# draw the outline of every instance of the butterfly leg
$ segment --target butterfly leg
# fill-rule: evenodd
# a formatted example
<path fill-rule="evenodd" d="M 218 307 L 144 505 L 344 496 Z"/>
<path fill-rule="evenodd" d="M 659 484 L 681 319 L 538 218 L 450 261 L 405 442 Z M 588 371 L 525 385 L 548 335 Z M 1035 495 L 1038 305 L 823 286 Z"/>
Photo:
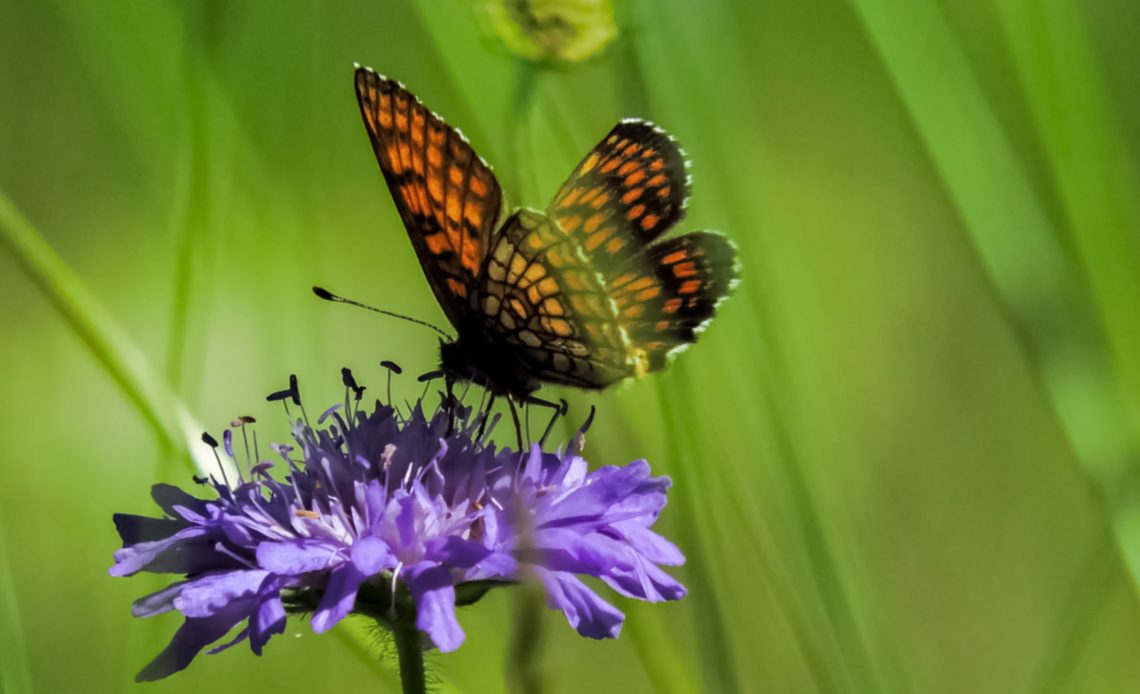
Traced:
<path fill-rule="evenodd" d="M 545 429 L 543 434 L 539 441 L 540 446 L 544 446 L 547 439 L 552 430 L 554 425 L 559 417 L 565 415 L 568 410 L 568 402 L 564 399 L 559 398 L 559 403 L 552 402 L 530 395 L 524 402 L 529 405 L 535 405 L 549 408 L 553 410 L 553 414 Z"/>
<path fill-rule="evenodd" d="M 446 402 L 445 407 L 448 417 L 448 428 L 445 437 L 449 437 L 454 434 L 455 430 L 456 409 L 458 404 L 454 395 L 454 382 L 449 378 L 445 378 L 445 392 Z"/>
<path fill-rule="evenodd" d="M 516 431 L 518 448 L 519 453 L 523 451 L 523 446 L 522 429 L 516 406 L 513 398 L 509 397 L 507 399 L 509 405 Z"/>
<path fill-rule="evenodd" d="M 487 423 L 491 417 L 494 404 L 496 399 L 496 394 L 492 393 L 489 401 L 486 407 L 483 411 L 477 435 L 475 438 L 476 442 L 482 440 Z"/>

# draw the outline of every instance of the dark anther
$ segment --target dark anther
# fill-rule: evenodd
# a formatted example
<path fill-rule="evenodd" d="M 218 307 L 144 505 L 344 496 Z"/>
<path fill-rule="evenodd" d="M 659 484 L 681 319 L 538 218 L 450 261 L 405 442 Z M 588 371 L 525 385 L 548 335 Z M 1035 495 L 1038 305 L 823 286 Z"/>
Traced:
<path fill-rule="evenodd" d="M 388 370 L 393 372 L 398 375 L 402 373 L 402 368 L 397 364 L 389 360 L 384 360 L 380 362 L 381 366 Z"/>
<path fill-rule="evenodd" d="M 300 399 L 296 375 L 290 375 L 290 389 L 277 391 L 267 396 L 267 401 L 271 402 L 284 400 L 288 398 L 296 405 L 300 405 Z"/>
<path fill-rule="evenodd" d="M 342 381 L 346 388 L 356 391 L 359 388 L 350 369 L 346 367 L 341 368 Z"/>
<path fill-rule="evenodd" d="M 204 432 L 201 437 L 202 441 L 208 445 L 213 448 L 218 448 L 218 441 L 207 432 Z"/>
<path fill-rule="evenodd" d="M 242 424 L 252 424 L 256 422 L 255 418 L 247 415 L 237 417 L 239 418 L 236 420 Z"/>
<path fill-rule="evenodd" d="M 354 394 L 354 398 L 356 402 L 360 402 L 365 391 L 367 387 L 361 386 L 353 388 Z"/>
<path fill-rule="evenodd" d="M 443 372 L 438 370 L 434 370 L 423 374 L 418 377 L 417 380 L 422 383 L 430 381 L 439 378 L 443 376 Z"/>
<path fill-rule="evenodd" d="M 197 475 L 192 475 L 192 481 L 197 484 L 202 485 L 206 484 L 210 481 L 207 477 L 202 477 Z"/>
<path fill-rule="evenodd" d="M 328 291 L 321 287 L 313 286 L 312 290 L 315 295 L 320 298 L 327 301 L 335 301 L 334 296 Z"/>

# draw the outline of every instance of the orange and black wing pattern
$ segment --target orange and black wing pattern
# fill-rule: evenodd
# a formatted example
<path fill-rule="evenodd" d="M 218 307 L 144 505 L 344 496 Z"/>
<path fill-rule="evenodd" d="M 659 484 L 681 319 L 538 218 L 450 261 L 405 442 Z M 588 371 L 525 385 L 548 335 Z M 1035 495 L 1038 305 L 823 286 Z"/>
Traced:
<path fill-rule="evenodd" d="M 619 321 L 617 308 L 600 275 L 575 238 L 564 231 L 555 221 L 537 211 L 522 209 L 508 219 L 494 241 L 472 310 L 483 313 L 483 330 L 511 349 L 513 360 L 523 366 L 529 376 L 542 381 L 585 388 L 600 388 L 645 371 L 644 361 L 631 349 L 627 333 Z"/>
<path fill-rule="evenodd" d="M 600 275 L 617 313 L 617 320 L 630 344 L 631 360 L 644 363 L 648 371 L 661 370 L 667 363 L 667 356 L 693 342 L 715 314 L 718 304 L 729 295 L 737 279 L 736 249 L 725 237 L 709 232 L 693 232 L 670 238 L 660 238 L 682 219 L 689 194 L 689 179 L 684 155 L 675 141 L 661 129 L 643 120 L 623 120 L 590 151 L 559 190 L 546 212 L 577 243 Z"/>
<path fill-rule="evenodd" d="M 427 278 L 439 302 L 452 324 L 458 326 L 468 310 L 503 204 L 501 188 L 489 166 L 476 154 L 464 136 L 428 109 L 399 83 L 363 67 L 356 67 L 355 84 L 360 109 L 381 170 Z"/>

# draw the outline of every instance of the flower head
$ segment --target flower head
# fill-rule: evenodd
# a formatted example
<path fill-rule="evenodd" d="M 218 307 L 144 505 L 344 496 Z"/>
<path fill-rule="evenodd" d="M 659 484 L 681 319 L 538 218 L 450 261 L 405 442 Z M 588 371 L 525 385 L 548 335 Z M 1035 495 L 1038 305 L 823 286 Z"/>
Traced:
<path fill-rule="evenodd" d="M 512 53 L 522 58 L 544 64 L 577 63 L 588 59 L 602 52 L 617 36 L 612 0 L 531 0 L 524 2 L 513 0 L 475 0 L 473 4 L 484 30 L 499 40 Z"/>
<path fill-rule="evenodd" d="M 594 638 L 617 637 L 624 615 L 583 583 L 578 575 L 596 576 L 620 594 L 649 601 L 683 598 L 686 589 L 658 567 L 683 563 L 680 550 L 650 529 L 666 502 L 669 479 L 652 476 L 645 461 L 591 471 L 573 448 L 561 453 L 497 449 L 480 436 L 481 418 L 460 407 L 426 414 L 420 401 L 407 414 L 377 401 L 370 412 L 358 407 L 363 391 L 346 370 L 347 403 L 328 408 L 312 427 L 305 416 L 293 421 L 293 445 L 273 444 L 279 462 L 261 459 L 256 437 L 249 446 L 250 418 L 240 418 L 225 432 L 221 447 L 233 463 L 236 431 L 241 448 L 251 452 L 243 474 L 233 467 L 228 480 L 202 480 L 210 498 L 199 498 L 171 485 L 155 485 L 151 494 L 165 515 L 160 519 L 117 513 L 115 523 L 125 546 L 116 552 L 111 576 L 128 576 L 143 571 L 183 575 L 179 581 L 134 603 L 132 613 L 143 618 L 177 609 L 186 619 L 166 649 L 137 676 L 140 680 L 159 679 L 182 669 L 202 650 L 241 625 L 234 639 L 209 651 L 216 652 L 247 639 L 257 655 L 272 635 L 283 632 L 289 612 L 311 612 L 312 629 L 323 633 L 353 611 L 386 622 L 413 622 L 442 652 L 456 649 L 465 639 L 454 609 L 477 599 L 491 587 L 513 583 L 525 573 L 541 580 L 550 606 L 561 610 L 580 634 Z M 289 389 L 269 397 L 301 405 L 294 378 Z M 286 474 L 272 475 L 275 465 Z"/>

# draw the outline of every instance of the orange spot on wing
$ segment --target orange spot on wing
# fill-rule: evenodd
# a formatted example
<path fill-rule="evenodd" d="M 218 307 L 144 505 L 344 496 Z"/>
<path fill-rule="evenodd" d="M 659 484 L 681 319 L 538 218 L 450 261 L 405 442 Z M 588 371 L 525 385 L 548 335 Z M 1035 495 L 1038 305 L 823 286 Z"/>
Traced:
<path fill-rule="evenodd" d="M 458 186 L 463 182 L 463 171 L 458 167 L 453 165 L 449 169 L 449 177 L 452 184 Z"/>
<path fill-rule="evenodd" d="M 572 233 L 578 228 L 581 223 L 581 218 L 575 214 L 567 217 L 562 218 L 559 222 L 565 232 Z"/>
<path fill-rule="evenodd" d="M 655 328 L 658 332 L 662 332 L 668 329 L 670 324 L 669 321 L 662 320 L 655 323 Z"/>
<path fill-rule="evenodd" d="M 440 149 L 436 147 L 432 147 L 427 150 L 427 161 L 432 168 L 438 169 L 442 163 L 442 153 Z"/>
<path fill-rule="evenodd" d="M 644 204 L 638 204 L 627 212 L 627 219 L 631 221 L 635 220 L 644 213 L 646 208 Z"/>
<path fill-rule="evenodd" d="M 471 178 L 469 182 L 469 190 L 480 198 L 486 195 L 488 190 L 488 185 L 480 176 L 476 175 Z"/>
<path fill-rule="evenodd" d="M 609 195 L 603 192 L 593 199 L 591 204 L 594 209 L 600 209 L 609 199 Z"/>
<path fill-rule="evenodd" d="M 661 159 L 657 159 L 652 162 L 649 165 L 650 170 L 655 171 L 659 171 L 663 170 L 664 166 L 664 160 Z"/>
<path fill-rule="evenodd" d="M 632 203 L 640 197 L 645 190 L 642 188 L 634 188 L 626 192 L 621 198 L 622 203 L 628 205 Z"/>
<path fill-rule="evenodd" d="M 618 169 L 618 175 L 624 176 L 628 174 L 632 171 L 637 168 L 638 164 L 633 161 L 628 161 Z"/>
<path fill-rule="evenodd" d="M 427 186 L 432 198 L 438 203 L 442 203 L 443 199 L 443 186 L 441 176 L 429 174 L 427 181 Z"/>
<path fill-rule="evenodd" d="M 657 225 L 659 219 L 657 215 L 651 214 L 647 214 L 641 221 L 641 225 L 644 230 L 648 231 Z"/>
<path fill-rule="evenodd" d="M 679 278 L 690 277 L 696 275 L 697 271 L 696 272 L 695 262 L 689 261 L 675 265 L 672 269 L 675 276 Z"/>
<path fill-rule="evenodd" d="M 666 313 L 673 314 L 678 311 L 682 304 L 682 300 L 678 298 L 672 298 L 664 302 L 663 309 Z"/>
<path fill-rule="evenodd" d="M 635 281 L 629 284 L 625 289 L 628 292 L 636 292 L 645 289 L 654 285 L 654 279 L 647 276 L 642 276 Z"/>
<path fill-rule="evenodd" d="M 470 224 L 475 227 L 479 227 L 482 221 L 482 213 L 478 204 L 472 201 L 467 201 L 464 206 L 464 219 Z"/>
<path fill-rule="evenodd" d="M 467 298 L 467 287 L 462 283 L 454 278 L 447 278 L 447 284 L 450 291 L 454 294 L 462 298 Z"/>
<path fill-rule="evenodd" d="M 652 187 L 657 187 L 665 184 L 667 180 L 664 174 L 657 174 L 648 181 L 647 184 Z"/>
<path fill-rule="evenodd" d="M 663 198 L 667 198 L 670 194 L 671 190 L 669 186 L 667 185 L 658 189 L 657 193 L 658 197 Z"/>
<path fill-rule="evenodd" d="M 480 264 L 480 256 L 478 244 L 474 239 L 467 238 L 463 246 L 460 260 L 462 266 L 474 275 L 478 273 Z"/>
<path fill-rule="evenodd" d="M 443 254 L 450 246 L 445 233 L 438 232 L 425 237 L 424 238 L 430 253 L 437 256 Z"/>
<path fill-rule="evenodd" d="M 609 253 L 616 253 L 624 247 L 625 243 L 621 238 L 615 237 L 607 244 L 606 248 Z"/>
<path fill-rule="evenodd" d="M 609 173 L 613 171 L 620 164 L 622 160 L 617 157 L 611 157 L 602 165 L 600 169 L 602 173 Z"/>
<path fill-rule="evenodd" d="M 411 186 L 406 186 L 401 189 L 401 193 L 407 207 L 410 212 L 417 214 L 421 212 L 418 203 L 419 201 L 417 191 Z"/>
<path fill-rule="evenodd" d="M 638 142 L 632 142 L 626 146 L 622 153 L 625 156 L 631 156 L 635 154 L 640 150 L 641 146 Z"/>
<path fill-rule="evenodd" d="M 597 232 L 588 237 L 584 245 L 587 252 L 592 252 L 598 248 L 610 235 L 610 229 L 607 228 Z"/>
<path fill-rule="evenodd" d="M 640 304 L 633 304 L 621 310 L 621 316 L 626 319 L 631 319 L 640 317 L 644 312 L 644 306 Z"/>
<path fill-rule="evenodd" d="M 661 263 L 669 265 L 685 260 L 687 256 L 686 252 L 683 250 L 679 250 L 668 254 L 662 258 Z"/>
<path fill-rule="evenodd" d="M 658 296 L 660 292 L 660 288 L 656 286 L 653 286 L 638 293 L 635 297 L 637 301 L 647 301 Z"/>
<path fill-rule="evenodd" d="M 635 171 L 626 177 L 624 182 L 627 187 L 631 187 L 635 186 L 645 178 L 645 170 L 641 169 Z"/>
<path fill-rule="evenodd" d="M 574 188 L 563 197 L 559 203 L 559 207 L 565 208 L 570 207 L 579 197 L 582 191 L 578 188 Z"/>
<path fill-rule="evenodd" d="M 597 153 L 591 153 L 583 163 L 581 169 L 581 173 L 586 173 L 592 170 L 597 164 L 599 160 L 599 157 Z"/>
<path fill-rule="evenodd" d="M 701 286 L 701 280 L 688 280 L 682 284 L 679 291 L 682 294 L 692 294 L 699 290 Z"/>
<path fill-rule="evenodd" d="M 592 233 L 597 230 L 600 225 L 604 220 L 604 216 L 600 213 L 596 213 L 587 219 L 583 227 L 584 232 L 588 234 Z"/>

